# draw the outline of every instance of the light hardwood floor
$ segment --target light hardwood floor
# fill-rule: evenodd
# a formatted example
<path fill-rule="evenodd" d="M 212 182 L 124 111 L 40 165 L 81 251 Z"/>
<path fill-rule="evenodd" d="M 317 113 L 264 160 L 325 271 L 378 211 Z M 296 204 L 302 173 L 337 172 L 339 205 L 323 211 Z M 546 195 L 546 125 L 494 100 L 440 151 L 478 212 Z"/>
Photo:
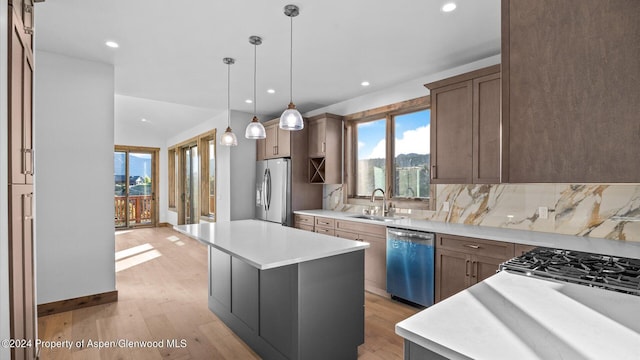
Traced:
<path fill-rule="evenodd" d="M 259 359 L 257 355 L 207 308 L 207 252 L 205 246 L 168 228 L 147 228 L 116 232 L 116 258 L 121 257 L 116 263 L 116 284 L 119 294 L 118 302 L 51 315 L 39 318 L 39 338 L 43 341 L 72 341 L 72 349 L 58 349 L 42 348 L 40 359 L 213 359 Z M 365 343 L 359 347 L 358 359 L 402 359 L 402 339 L 393 333 L 395 323 L 416 313 L 418 309 L 366 292 L 365 301 Z M 116 341 L 120 339 L 135 341 L 157 341 L 165 338 L 164 348 L 106 348 L 100 349 L 87 347 L 89 341 Z M 186 339 L 186 348 L 168 348 L 166 339 Z M 85 340 L 85 346 L 80 348 L 76 346 L 76 342 Z"/>

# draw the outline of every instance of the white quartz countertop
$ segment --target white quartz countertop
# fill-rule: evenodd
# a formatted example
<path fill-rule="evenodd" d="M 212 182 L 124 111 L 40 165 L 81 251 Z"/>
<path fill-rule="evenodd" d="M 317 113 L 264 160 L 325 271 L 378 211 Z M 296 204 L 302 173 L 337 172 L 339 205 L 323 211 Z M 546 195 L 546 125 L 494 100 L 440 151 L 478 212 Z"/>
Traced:
<path fill-rule="evenodd" d="M 325 210 L 305 210 L 294 212 L 300 214 L 363 222 L 400 228 L 454 235 L 480 238 L 482 239 L 516 243 L 528 245 L 558 248 L 564 249 L 631 258 L 640 258 L 640 242 L 632 242 L 620 240 L 614 240 L 591 237 L 585 237 L 523 230 L 452 223 L 404 218 L 386 222 L 353 218 L 357 214 L 353 213 Z"/>
<path fill-rule="evenodd" d="M 554 282 L 502 271 L 484 281 L 422 311 L 396 325 L 396 334 L 423 347 L 452 359 L 624 359 L 640 359 L 640 297 L 576 284 Z"/>
<path fill-rule="evenodd" d="M 244 261 L 260 270 L 264 270 L 303 262 L 365 249 L 369 247 L 369 243 L 349 240 L 283 226 L 279 224 L 257 220 L 240 220 L 202 224 L 174 226 L 174 229 L 205 244 L 216 248 Z"/>

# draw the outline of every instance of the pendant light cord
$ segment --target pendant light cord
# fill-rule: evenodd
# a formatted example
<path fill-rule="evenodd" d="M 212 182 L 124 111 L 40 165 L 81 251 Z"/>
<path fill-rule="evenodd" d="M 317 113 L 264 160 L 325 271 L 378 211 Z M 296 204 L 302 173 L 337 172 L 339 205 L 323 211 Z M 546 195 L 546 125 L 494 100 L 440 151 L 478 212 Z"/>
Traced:
<path fill-rule="evenodd" d="M 253 104 L 254 116 L 257 116 L 256 111 L 256 101 L 257 103 L 256 94 L 256 83 L 257 63 L 257 44 L 254 44 L 254 67 L 253 88 Z"/>
<path fill-rule="evenodd" d="M 293 93 L 292 89 L 292 85 L 293 81 L 292 82 L 293 66 L 293 16 L 290 16 L 290 45 L 290 102 L 293 103 L 292 98 L 292 93 Z"/>
<path fill-rule="evenodd" d="M 230 68 L 231 64 L 229 62 L 228 67 L 228 98 L 227 105 L 228 111 L 228 126 L 230 129 Z"/>

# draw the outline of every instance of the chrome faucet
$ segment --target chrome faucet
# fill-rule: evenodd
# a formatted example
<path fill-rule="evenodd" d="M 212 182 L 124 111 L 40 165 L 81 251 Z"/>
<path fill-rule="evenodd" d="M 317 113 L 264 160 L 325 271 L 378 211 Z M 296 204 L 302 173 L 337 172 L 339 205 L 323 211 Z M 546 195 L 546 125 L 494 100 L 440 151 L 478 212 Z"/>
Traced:
<path fill-rule="evenodd" d="M 383 201 L 382 208 L 382 214 L 383 216 L 387 216 L 388 212 L 386 205 L 386 199 L 384 190 L 380 188 L 377 188 L 373 190 L 371 196 L 371 201 L 372 203 L 375 202 L 375 194 L 378 190 L 379 191 L 382 193 L 382 203 Z"/>

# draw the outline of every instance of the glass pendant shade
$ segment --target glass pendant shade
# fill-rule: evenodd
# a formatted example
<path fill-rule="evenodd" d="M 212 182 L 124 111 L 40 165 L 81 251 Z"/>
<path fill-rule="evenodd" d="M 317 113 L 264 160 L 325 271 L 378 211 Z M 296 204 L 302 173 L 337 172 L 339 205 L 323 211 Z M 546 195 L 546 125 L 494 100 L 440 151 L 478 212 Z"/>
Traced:
<path fill-rule="evenodd" d="M 231 91 L 230 86 L 230 66 L 236 62 L 233 58 L 224 58 L 223 61 L 228 67 L 227 98 L 227 120 L 228 126 L 223 134 L 220 139 L 220 144 L 224 146 L 237 146 L 238 144 L 236 136 L 233 132 L 230 126 L 231 109 L 230 106 L 230 95 Z"/>
<path fill-rule="evenodd" d="M 226 146 L 237 146 L 237 140 L 236 135 L 231 131 L 233 130 L 229 127 L 228 126 L 225 132 L 221 137 L 220 140 L 220 144 Z"/>
<path fill-rule="evenodd" d="M 266 137 L 266 131 L 263 125 L 261 124 L 256 116 L 254 116 L 251 122 L 247 125 L 245 133 L 245 137 L 248 139 L 265 139 Z"/>
<path fill-rule="evenodd" d="M 279 124 L 279 128 L 292 131 L 298 130 L 302 130 L 304 127 L 304 123 L 303 118 L 300 112 L 296 109 L 294 104 L 290 103 L 287 109 L 283 113 L 280 118 Z"/>
<path fill-rule="evenodd" d="M 280 118 L 279 125 L 280 129 L 292 131 L 301 130 L 304 128 L 304 121 L 302 115 L 296 108 L 293 102 L 293 17 L 299 16 L 299 8 L 295 5 L 290 4 L 285 6 L 284 10 L 284 14 L 290 18 L 291 29 L 290 36 L 290 79 L 290 102 L 287 109 L 282 114 Z"/>

